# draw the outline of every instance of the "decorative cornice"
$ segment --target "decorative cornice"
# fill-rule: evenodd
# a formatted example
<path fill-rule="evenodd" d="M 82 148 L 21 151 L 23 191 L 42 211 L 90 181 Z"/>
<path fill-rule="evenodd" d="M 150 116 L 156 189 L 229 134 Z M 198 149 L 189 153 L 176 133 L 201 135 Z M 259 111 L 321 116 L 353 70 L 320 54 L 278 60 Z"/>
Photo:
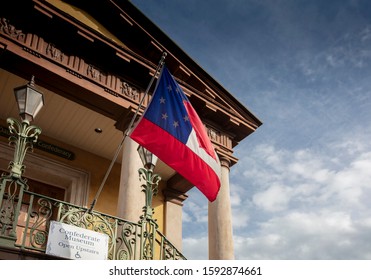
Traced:
<path fill-rule="evenodd" d="M 171 188 L 166 188 L 163 192 L 165 196 L 166 201 L 182 206 L 183 206 L 183 202 L 188 198 L 188 195 L 184 193 Z"/>
<path fill-rule="evenodd" d="M 1 18 L 0 21 L 0 31 L 5 34 L 9 36 L 9 37 L 20 41 L 24 41 L 25 39 L 25 34 L 20 30 L 16 29 L 14 25 L 9 24 L 8 20 L 4 18 Z"/>
<path fill-rule="evenodd" d="M 107 92 L 117 97 L 132 101 L 139 103 L 140 98 L 143 93 L 144 92 L 119 77 L 103 71 L 91 64 L 86 63 L 82 58 L 72 55 L 68 55 L 58 48 L 52 43 L 43 41 L 44 39 L 34 34 L 26 34 L 9 23 L 8 19 L 2 18 L 0 20 L 0 32 L 10 39 L 10 40 L 22 45 L 24 50 L 39 58 L 43 57 L 63 68 L 69 73 L 81 79 L 85 79 L 99 85 Z"/>
<path fill-rule="evenodd" d="M 222 131 L 210 126 L 206 125 L 205 128 L 206 126 L 207 133 L 212 142 L 214 142 L 214 143 L 222 146 L 228 150 L 232 152 L 232 138 L 231 136 L 224 133 Z"/>
<path fill-rule="evenodd" d="M 86 63 L 84 59 L 74 55 L 68 55 L 51 42 L 47 42 L 42 38 L 34 34 L 25 34 L 21 30 L 10 24 L 6 18 L 0 18 L 0 36 L 14 43 L 19 46 L 25 51 L 40 59 L 44 59 L 63 69 L 68 73 L 82 80 L 84 80 L 99 86 L 106 92 L 115 97 L 129 101 L 127 109 L 131 110 L 137 107 L 145 92 L 117 76 L 102 70 L 92 64 Z M 213 143 L 217 146 L 218 154 L 230 157 L 234 164 L 238 160 L 232 156 L 233 152 L 233 148 L 232 143 L 233 137 L 220 130 L 206 125 L 207 132 Z M 143 103 L 144 107 L 149 102 L 148 97 Z M 41 65 L 39 60 L 33 62 Z"/>

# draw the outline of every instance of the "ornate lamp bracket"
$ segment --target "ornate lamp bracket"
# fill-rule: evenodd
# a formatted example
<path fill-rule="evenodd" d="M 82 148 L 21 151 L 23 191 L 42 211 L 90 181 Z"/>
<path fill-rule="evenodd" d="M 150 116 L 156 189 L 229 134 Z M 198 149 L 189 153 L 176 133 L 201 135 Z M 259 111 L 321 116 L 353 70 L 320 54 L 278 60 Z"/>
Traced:
<path fill-rule="evenodd" d="M 27 151 L 33 149 L 33 144 L 37 142 L 38 137 L 41 132 L 41 128 L 34 125 L 30 125 L 29 120 L 23 120 L 21 123 L 19 120 L 12 118 L 8 118 L 7 122 L 9 126 L 9 130 L 12 135 L 9 138 L 9 142 L 15 146 L 14 159 L 10 162 L 9 167 L 12 177 L 17 178 L 21 178 L 22 175 L 25 168 L 23 164 L 24 159 Z"/>
<path fill-rule="evenodd" d="M 143 208 L 143 216 L 141 216 L 141 220 L 153 220 L 154 222 L 153 218 L 154 210 L 152 206 L 152 202 L 153 196 L 157 195 L 158 191 L 158 184 L 161 179 L 161 178 L 158 174 L 154 174 L 152 170 L 150 169 L 145 168 L 141 168 L 137 171 L 139 172 L 140 180 L 144 180 L 144 183 L 140 186 L 144 189 L 141 190 L 145 193 L 145 205 Z"/>
<path fill-rule="evenodd" d="M 30 124 L 28 120 L 19 121 L 19 120 L 12 118 L 8 118 L 7 121 L 11 135 L 9 138 L 9 144 L 13 144 L 15 148 L 13 161 L 9 163 L 10 174 L 3 174 L 0 178 L 0 244 L 13 247 L 17 238 L 16 233 L 16 229 L 22 203 L 23 191 L 29 189 L 26 180 L 22 178 L 25 167 L 23 163 L 26 154 L 28 150 L 32 150 L 33 146 L 41 132 L 40 128 Z"/>
<path fill-rule="evenodd" d="M 139 172 L 140 180 L 144 180 L 144 183 L 140 186 L 144 189 L 141 190 L 145 193 L 145 205 L 143 208 L 143 215 L 141 215 L 139 222 L 141 226 L 140 241 L 140 259 L 147 260 L 154 260 L 155 242 L 156 233 L 158 225 L 155 219 L 153 219 L 154 209 L 152 206 L 152 202 L 153 196 L 158 193 L 158 184 L 161 179 L 159 175 L 153 173 L 153 170 L 150 168 L 141 168 L 137 171 Z"/>

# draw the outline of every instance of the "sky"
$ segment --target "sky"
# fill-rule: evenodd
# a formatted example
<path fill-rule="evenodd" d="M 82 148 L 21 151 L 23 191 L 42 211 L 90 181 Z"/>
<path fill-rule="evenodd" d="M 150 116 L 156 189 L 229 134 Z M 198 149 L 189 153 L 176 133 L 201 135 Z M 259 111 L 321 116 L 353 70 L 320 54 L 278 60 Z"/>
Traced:
<path fill-rule="evenodd" d="M 186 0 L 132 0 L 133 4 L 138 8 L 217 81 L 263 122 L 262 126 L 240 143 L 235 149 L 234 154 L 240 160 L 231 168 L 230 179 L 232 216 L 235 255 L 235 259 L 246 260 L 312 260 L 371 259 L 371 0 L 216 0 L 210 1 Z M 189 197 L 184 203 L 183 220 L 183 253 L 189 259 L 208 259 L 207 230 L 207 199 L 195 188 L 188 193 Z"/>

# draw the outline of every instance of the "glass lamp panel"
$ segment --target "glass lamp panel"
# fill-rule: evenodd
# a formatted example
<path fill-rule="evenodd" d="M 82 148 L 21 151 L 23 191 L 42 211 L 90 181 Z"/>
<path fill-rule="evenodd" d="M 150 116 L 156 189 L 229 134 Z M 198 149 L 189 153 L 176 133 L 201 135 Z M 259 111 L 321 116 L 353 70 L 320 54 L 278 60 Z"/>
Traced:
<path fill-rule="evenodd" d="M 138 150 L 139 155 L 142 161 L 144 167 L 145 166 L 147 168 L 153 169 L 157 161 L 157 156 L 154 155 L 149 151 L 143 147 L 141 146 L 139 146 L 137 150 Z"/>
<path fill-rule="evenodd" d="M 22 114 L 25 112 L 26 103 L 27 87 L 25 86 L 23 87 L 19 87 L 14 89 L 14 93 L 15 93 L 16 100 L 18 107 L 19 113 Z"/>
<path fill-rule="evenodd" d="M 26 111 L 25 113 L 32 116 L 34 119 L 38 113 L 43 106 L 44 102 L 43 99 L 43 95 L 39 92 L 35 90 L 32 88 L 28 88 L 28 93 L 26 103 Z"/>
<path fill-rule="evenodd" d="M 151 161 L 153 166 L 155 166 L 157 162 L 158 158 L 156 155 L 152 154 L 152 161 Z"/>
<path fill-rule="evenodd" d="M 25 120 L 32 121 L 38 113 L 43 106 L 44 104 L 43 94 L 32 87 L 28 84 L 27 85 L 20 87 L 14 89 L 14 91 L 16 99 L 18 105 L 19 113 L 21 116 L 23 120 Z"/>

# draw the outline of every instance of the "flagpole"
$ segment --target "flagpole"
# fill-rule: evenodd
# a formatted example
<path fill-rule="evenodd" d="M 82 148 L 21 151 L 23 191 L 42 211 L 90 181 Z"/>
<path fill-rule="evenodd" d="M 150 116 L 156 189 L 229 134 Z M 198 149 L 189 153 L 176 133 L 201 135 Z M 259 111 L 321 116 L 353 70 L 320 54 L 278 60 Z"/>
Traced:
<path fill-rule="evenodd" d="M 147 96 L 150 89 L 158 73 L 162 67 L 164 63 L 167 53 L 163 52 L 162 56 L 158 64 L 155 72 L 151 79 L 143 96 L 135 112 L 134 116 L 133 116 L 129 125 L 125 132 L 121 142 L 120 143 L 117 149 L 109 167 L 97 192 L 94 198 L 88 211 L 90 213 L 92 213 L 94 207 L 103 188 L 117 158 L 125 140 L 129 133 L 139 112 L 139 111 L 143 104 L 145 97 Z"/>

